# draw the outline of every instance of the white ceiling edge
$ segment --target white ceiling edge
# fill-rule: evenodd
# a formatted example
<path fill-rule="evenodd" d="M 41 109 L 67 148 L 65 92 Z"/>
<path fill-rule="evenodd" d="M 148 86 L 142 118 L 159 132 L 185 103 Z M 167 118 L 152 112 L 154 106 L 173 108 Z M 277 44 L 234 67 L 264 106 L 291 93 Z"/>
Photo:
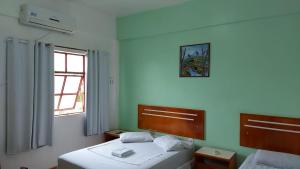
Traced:
<path fill-rule="evenodd" d="M 181 4 L 191 0 L 68 0 L 66 1 L 73 2 L 78 3 L 78 4 L 87 6 L 88 7 L 92 8 L 99 11 L 99 12 L 103 12 L 117 17 L 122 17 L 134 14 L 153 10 L 170 6 Z"/>

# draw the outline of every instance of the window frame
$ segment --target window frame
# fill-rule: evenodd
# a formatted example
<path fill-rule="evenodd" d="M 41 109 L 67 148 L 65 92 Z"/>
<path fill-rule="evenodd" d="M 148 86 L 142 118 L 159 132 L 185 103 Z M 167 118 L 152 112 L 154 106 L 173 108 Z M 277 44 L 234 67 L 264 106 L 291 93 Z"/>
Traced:
<path fill-rule="evenodd" d="M 59 99 L 57 105 L 54 105 L 54 115 L 57 116 L 65 116 L 69 115 L 82 113 L 85 112 L 86 107 L 85 103 L 86 95 L 86 70 L 87 64 L 86 66 L 87 60 L 87 55 L 83 53 L 75 53 L 64 51 L 58 50 L 54 50 L 54 56 L 55 58 L 55 54 L 60 54 L 64 55 L 65 64 L 64 67 L 65 67 L 64 71 L 56 71 L 55 68 L 55 64 L 54 67 L 54 78 L 57 77 L 63 77 L 63 81 L 62 85 L 61 90 L 59 93 L 55 93 L 55 90 L 54 93 L 54 97 L 59 97 Z M 68 60 L 70 60 L 69 55 L 79 56 L 82 57 L 82 63 L 83 63 L 81 72 L 68 71 Z M 80 77 L 80 81 L 76 92 L 74 93 L 66 93 L 64 92 L 68 76 L 69 77 Z M 63 96 L 75 96 L 75 98 L 73 106 L 69 108 L 60 108 L 61 103 Z M 83 84 L 83 90 L 82 107 L 82 111 L 78 112 L 79 111 L 76 111 L 68 113 L 60 113 L 60 111 L 72 110 L 76 108 L 78 97 L 79 97 L 82 86 Z"/>

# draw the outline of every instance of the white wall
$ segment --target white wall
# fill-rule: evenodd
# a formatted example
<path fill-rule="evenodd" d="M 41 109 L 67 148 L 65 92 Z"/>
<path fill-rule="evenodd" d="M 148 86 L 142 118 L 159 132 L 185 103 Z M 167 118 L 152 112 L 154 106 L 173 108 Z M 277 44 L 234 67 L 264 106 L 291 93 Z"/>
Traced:
<path fill-rule="evenodd" d="M 32 169 L 45 169 L 56 165 L 56 161 L 58 156 L 67 152 L 96 144 L 100 142 L 100 137 L 85 137 L 83 134 L 83 126 L 84 120 L 83 115 L 77 115 L 61 117 L 56 117 L 54 121 L 54 143 L 52 147 L 47 147 L 13 156 L 7 156 L 4 154 L 5 142 L 5 114 L 4 110 L 5 86 L 5 57 L 5 47 L 4 40 L 9 36 L 13 36 L 21 38 L 34 40 L 46 35 L 50 31 L 19 25 L 17 20 L 20 4 L 29 2 L 37 5 L 55 10 L 71 15 L 76 18 L 77 24 L 77 32 L 73 35 L 67 35 L 55 32 L 50 32 L 48 36 L 44 37 L 41 41 L 50 42 L 59 45 L 78 48 L 89 49 L 100 49 L 105 50 L 111 53 L 111 76 L 114 81 L 111 85 L 111 106 L 111 128 L 116 128 L 118 123 L 117 110 L 117 60 L 117 50 L 116 31 L 115 16 L 108 15 L 81 5 L 72 2 L 68 0 L 0 0 L 0 76 L 0 149 L 1 165 L 2 169 L 16 169 L 22 166 L 26 166 Z"/>

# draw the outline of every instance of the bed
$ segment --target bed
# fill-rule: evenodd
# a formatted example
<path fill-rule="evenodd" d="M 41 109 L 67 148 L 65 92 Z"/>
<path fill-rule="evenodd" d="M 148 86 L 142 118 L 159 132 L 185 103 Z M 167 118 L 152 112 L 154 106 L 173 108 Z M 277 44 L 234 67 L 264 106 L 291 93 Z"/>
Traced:
<path fill-rule="evenodd" d="M 185 168 L 185 165 L 188 166 L 192 159 L 193 149 L 186 149 L 178 151 L 165 152 L 153 142 L 135 143 L 123 143 L 119 139 L 108 142 L 95 146 L 83 149 L 63 155 L 59 159 L 59 168 L 66 169 L 75 169 L 79 168 L 92 169 L 141 169 L 155 169 L 153 168 L 162 169 L 166 169 Z M 125 159 L 112 156 L 109 152 L 111 147 L 117 147 L 121 145 L 127 148 L 127 147 L 135 151 L 137 153 L 127 158 L 131 159 Z"/>
<path fill-rule="evenodd" d="M 119 138 L 111 141 L 94 146 L 86 148 L 65 154 L 59 157 L 58 162 L 58 168 L 61 169 L 187 169 L 191 168 L 191 164 L 193 156 L 193 148 L 176 151 L 166 152 L 153 142 L 133 143 L 122 143 Z M 138 127 L 141 129 L 154 131 L 191 138 L 204 139 L 204 110 L 199 110 L 178 108 L 157 106 L 138 105 Z M 119 158 L 111 155 L 111 150 L 116 147 L 125 147 L 134 150 L 135 154 L 126 158 Z"/>
<path fill-rule="evenodd" d="M 243 146 L 258 149 L 256 153 L 253 153 L 248 156 L 239 169 L 267 169 L 290 168 L 288 167 L 276 167 L 278 166 L 291 165 L 295 166 L 296 162 L 296 169 L 300 168 L 300 155 L 300 136 L 300 118 L 293 118 L 273 116 L 257 115 L 253 114 L 241 113 L 240 116 L 240 145 Z M 264 151 L 268 153 L 273 153 L 270 155 L 276 155 L 273 157 L 268 154 L 264 156 L 264 162 L 268 162 L 265 164 L 257 163 L 261 160 L 262 156 L 257 155 L 259 151 Z"/>
<path fill-rule="evenodd" d="M 247 157 L 243 163 L 240 167 L 239 169 L 276 169 L 278 168 L 270 167 L 272 166 L 260 165 L 256 164 L 254 160 L 255 153 L 253 153 L 248 156 Z"/>

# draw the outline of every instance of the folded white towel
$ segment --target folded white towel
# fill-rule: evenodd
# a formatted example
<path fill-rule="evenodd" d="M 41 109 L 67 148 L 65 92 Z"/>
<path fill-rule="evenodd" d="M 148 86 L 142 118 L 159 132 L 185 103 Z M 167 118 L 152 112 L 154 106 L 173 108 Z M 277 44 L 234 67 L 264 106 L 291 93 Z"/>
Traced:
<path fill-rule="evenodd" d="M 118 157 L 122 158 L 127 157 L 133 154 L 134 152 L 133 150 L 123 147 L 121 148 L 119 148 L 112 151 L 112 155 Z"/>

